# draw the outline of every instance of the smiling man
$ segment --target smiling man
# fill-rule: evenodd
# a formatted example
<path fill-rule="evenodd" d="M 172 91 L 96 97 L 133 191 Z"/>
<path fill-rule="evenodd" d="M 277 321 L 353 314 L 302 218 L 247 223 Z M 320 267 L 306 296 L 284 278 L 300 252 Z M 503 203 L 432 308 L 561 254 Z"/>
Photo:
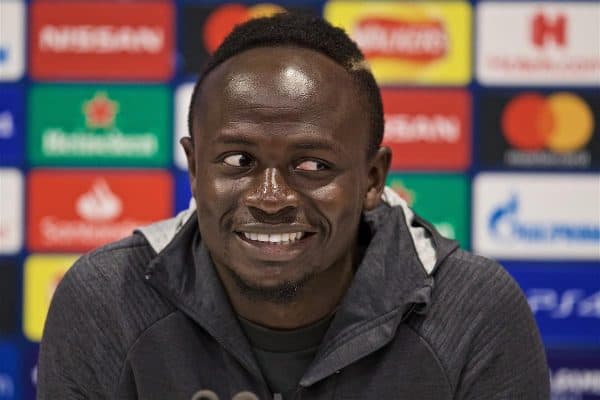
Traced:
<path fill-rule="evenodd" d="M 513 280 L 494 262 L 465 253 L 416 215 L 384 185 L 390 159 L 390 150 L 380 146 L 383 133 L 382 107 L 378 89 L 359 49 L 343 32 L 314 17 L 286 14 L 251 21 L 236 28 L 219 48 L 195 87 L 189 114 L 190 136 L 183 139 L 195 205 L 175 218 L 140 229 L 130 237 L 83 256 L 64 278 L 54 297 L 41 345 L 38 398 L 201 399 L 548 399 L 548 373 L 538 332 L 526 301 Z"/>

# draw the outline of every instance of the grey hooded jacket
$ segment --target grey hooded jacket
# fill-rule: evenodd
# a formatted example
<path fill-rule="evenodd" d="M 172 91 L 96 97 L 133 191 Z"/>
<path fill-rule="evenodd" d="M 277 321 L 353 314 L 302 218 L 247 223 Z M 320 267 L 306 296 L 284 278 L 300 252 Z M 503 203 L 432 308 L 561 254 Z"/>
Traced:
<path fill-rule="evenodd" d="M 403 201 L 386 189 L 382 206 L 364 216 L 371 229 L 372 239 L 347 293 L 339 307 L 315 357 L 299 383 L 294 399 L 373 399 L 430 400 L 469 399 L 546 400 L 549 396 L 548 370 L 539 334 L 526 300 L 517 285 L 498 264 L 458 249 L 456 243 L 440 236 L 431 226 L 413 214 Z M 247 391 L 262 399 L 281 399 L 281 395 L 270 392 L 218 278 L 198 230 L 193 207 L 174 218 L 142 229 L 129 237 L 85 255 L 70 269 L 55 293 L 47 320 L 40 351 L 38 378 L 38 399 L 215 399 L 250 398 L 239 394 Z"/>

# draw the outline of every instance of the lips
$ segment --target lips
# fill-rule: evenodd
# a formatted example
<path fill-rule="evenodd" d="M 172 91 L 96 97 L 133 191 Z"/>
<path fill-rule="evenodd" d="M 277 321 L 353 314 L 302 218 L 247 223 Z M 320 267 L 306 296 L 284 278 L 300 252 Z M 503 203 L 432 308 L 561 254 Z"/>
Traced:
<path fill-rule="evenodd" d="M 267 234 L 267 233 L 241 232 L 245 239 L 266 243 L 285 244 L 290 244 L 302 239 L 306 234 L 305 232 L 276 233 Z"/>
<path fill-rule="evenodd" d="M 235 230 L 236 235 L 241 242 L 242 247 L 247 254 L 253 258 L 261 259 L 265 261 L 289 261 L 297 257 L 304 252 L 307 246 L 312 242 L 312 238 L 316 232 L 309 227 L 299 226 L 278 226 L 252 225 L 254 226 L 240 227 Z"/>

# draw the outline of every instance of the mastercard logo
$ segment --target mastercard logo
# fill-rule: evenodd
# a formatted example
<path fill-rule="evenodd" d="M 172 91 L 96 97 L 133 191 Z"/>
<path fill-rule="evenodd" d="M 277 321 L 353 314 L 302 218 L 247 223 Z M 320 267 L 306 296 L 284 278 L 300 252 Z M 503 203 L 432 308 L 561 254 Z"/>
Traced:
<path fill-rule="evenodd" d="M 221 44 L 227 35 L 233 30 L 235 26 L 243 23 L 251 19 L 271 16 L 277 13 L 285 12 L 286 10 L 280 6 L 268 3 L 263 3 L 252 6 L 247 6 L 233 3 L 223 5 L 215 9 L 208 17 L 204 26 L 203 32 L 204 38 L 204 45 L 209 53 L 213 53 Z"/>
<path fill-rule="evenodd" d="M 546 96 L 536 93 L 525 93 L 518 96 L 508 103 L 503 111 L 501 123 L 504 135 L 511 146 L 526 151 L 537 151 L 545 149 L 560 153 L 566 153 L 578 150 L 585 146 L 590 140 L 594 129 L 594 119 L 593 114 L 588 104 L 578 96 L 563 91 Z"/>

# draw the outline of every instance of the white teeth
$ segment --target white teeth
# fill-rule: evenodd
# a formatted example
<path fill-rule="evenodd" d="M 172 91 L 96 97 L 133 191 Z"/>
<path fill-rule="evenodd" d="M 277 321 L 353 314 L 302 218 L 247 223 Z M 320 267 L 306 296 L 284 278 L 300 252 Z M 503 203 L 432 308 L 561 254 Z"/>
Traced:
<path fill-rule="evenodd" d="M 299 232 L 276 234 L 269 234 L 241 232 L 246 239 L 262 242 L 277 243 L 284 243 L 284 244 L 293 242 L 302 238 L 306 234 L 303 232 Z"/>

